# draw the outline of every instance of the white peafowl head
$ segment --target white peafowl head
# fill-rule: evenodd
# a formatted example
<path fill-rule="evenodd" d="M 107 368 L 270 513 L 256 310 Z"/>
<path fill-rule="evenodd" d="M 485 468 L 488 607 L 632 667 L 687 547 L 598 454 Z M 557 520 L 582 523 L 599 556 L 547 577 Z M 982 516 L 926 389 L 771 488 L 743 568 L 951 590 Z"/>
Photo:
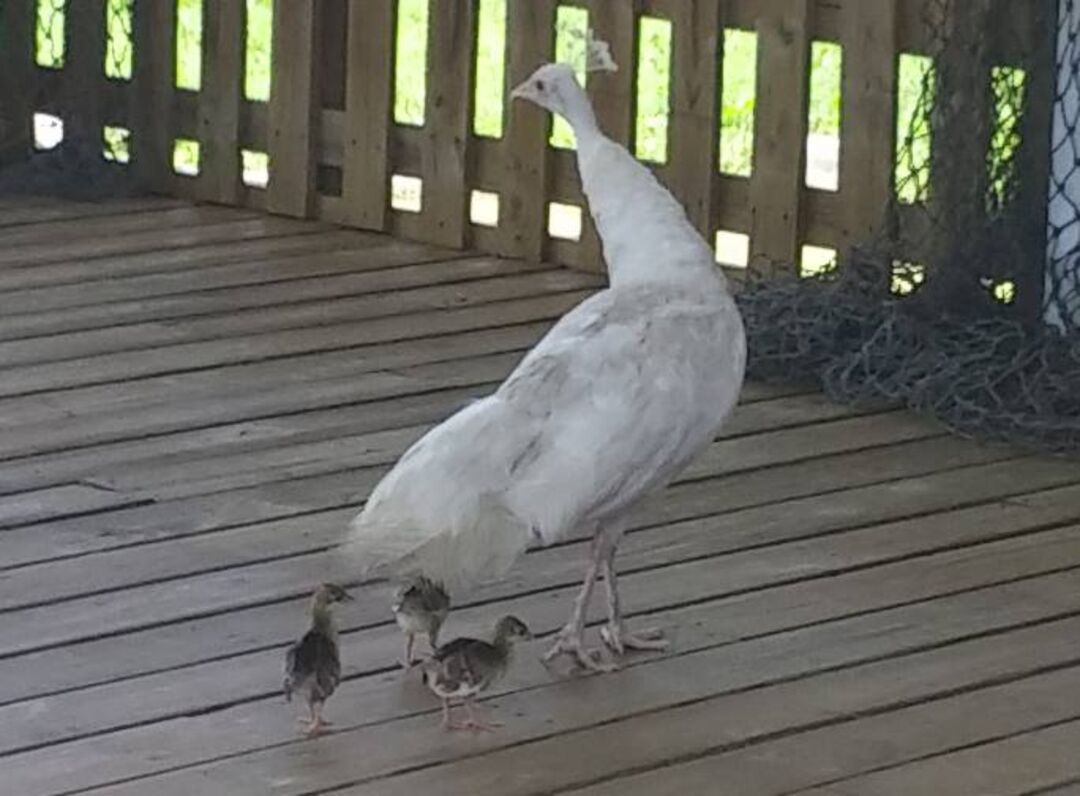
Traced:
<path fill-rule="evenodd" d="M 572 113 L 574 103 L 585 95 L 577 80 L 572 66 L 564 63 L 549 63 L 538 68 L 534 73 L 511 92 L 511 98 L 528 100 L 554 113 L 566 116 Z M 612 57 L 607 43 L 594 38 L 591 29 L 585 35 L 586 53 L 586 72 L 604 71 L 615 72 L 618 68 Z"/>

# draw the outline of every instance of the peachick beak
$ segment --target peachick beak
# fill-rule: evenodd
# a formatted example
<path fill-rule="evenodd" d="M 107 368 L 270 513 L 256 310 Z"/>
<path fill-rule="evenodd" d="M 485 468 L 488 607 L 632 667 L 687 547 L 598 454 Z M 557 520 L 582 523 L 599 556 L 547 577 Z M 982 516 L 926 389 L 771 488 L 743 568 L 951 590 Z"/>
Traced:
<path fill-rule="evenodd" d="M 510 97 L 513 99 L 522 99 L 528 97 L 527 87 L 527 83 L 522 83 L 512 90 Z"/>

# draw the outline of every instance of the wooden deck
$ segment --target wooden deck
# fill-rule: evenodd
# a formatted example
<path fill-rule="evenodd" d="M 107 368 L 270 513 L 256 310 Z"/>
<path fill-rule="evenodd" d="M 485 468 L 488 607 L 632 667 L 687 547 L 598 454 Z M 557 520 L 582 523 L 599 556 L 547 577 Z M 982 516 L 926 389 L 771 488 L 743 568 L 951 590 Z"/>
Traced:
<path fill-rule="evenodd" d="M 283 646 L 303 629 L 306 594 L 324 576 L 345 578 L 331 552 L 345 522 L 382 472 L 423 429 L 496 384 L 553 320 L 596 287 L 595 278 L 235 210 L 139 200 L 92 206 L 43 201 L 0 204 L 0 791 L 25 796 L 78 793 L 172 796 L 211 794 L 517 795 L 998 794 L 1080 794 L 1080 467 L 959 441 L 902 412 L 854 413 L 805 391 L 752 385 L 726 434 L 666 493 L 642 507 L 619 555 L 625 599 L 635 624 L 661 624 L 674 636 L 670 654 L 638 656 L 610 677 L 576 677 L 540 666 L 544 637 L 527 646 L 489 705 L 508 726 L 489 737 L 448 736 L 437 729 L 437 703 L 395 667 L 401 638 L 389 619 L 385 588 L 361 589 L 342 617 L 346 680 L 326 711 L 337 732 L 316 741 L 301 740 L 279 690 Z M 544 635 L 561 625 L 585 563 L 585 543 L 532 552 L 507 580 L 480 589 L 452 615 L 447 633 L 485 632 L 493 618 L 511 610 Z"/>

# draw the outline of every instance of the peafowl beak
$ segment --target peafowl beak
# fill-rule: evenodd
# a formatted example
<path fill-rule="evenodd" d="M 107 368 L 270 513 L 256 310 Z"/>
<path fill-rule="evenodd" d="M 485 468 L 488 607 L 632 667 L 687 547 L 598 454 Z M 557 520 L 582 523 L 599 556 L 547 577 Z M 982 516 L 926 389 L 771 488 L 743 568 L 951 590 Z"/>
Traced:
<path fill-rule="evenodd" d="M 526 80 L 511 91 L 510 95 L 511 99 L 522 99 L 531 100 L 533 96 L 531 88 L 529 84 L 530 81 Z"/>

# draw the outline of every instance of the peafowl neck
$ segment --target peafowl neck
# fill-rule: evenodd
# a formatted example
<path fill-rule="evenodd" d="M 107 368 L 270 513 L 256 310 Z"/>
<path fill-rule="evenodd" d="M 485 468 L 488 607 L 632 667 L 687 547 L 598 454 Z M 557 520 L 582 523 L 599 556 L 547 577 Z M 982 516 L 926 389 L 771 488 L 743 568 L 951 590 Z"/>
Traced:
<path fill-rule="evenodd" d="M 563 97 L 563 106 L 561 114 L 572 128 L 579 148 L 583 146 L 588 147 L 602 136 L 593 107 L 585 91 L 578 84 L 574 83 L 574 89 L 567 96 Z"/>
<path fill-rule="evenodd" d="M 683 282 L 707 289 L 709 285 L 723 288 L 723 277 L 713 263 L 712 250 L 688 220 L 684 209 L 653 175 L 622 146 L 607 138 L 600 129 L 587 94 L 580 88 L 564 100 L 564 116 L 574 129 L 577 142 L 577 160 L 583 188 L 603 249 L 611 283 L 613 287 L 651 282 Z"/>

